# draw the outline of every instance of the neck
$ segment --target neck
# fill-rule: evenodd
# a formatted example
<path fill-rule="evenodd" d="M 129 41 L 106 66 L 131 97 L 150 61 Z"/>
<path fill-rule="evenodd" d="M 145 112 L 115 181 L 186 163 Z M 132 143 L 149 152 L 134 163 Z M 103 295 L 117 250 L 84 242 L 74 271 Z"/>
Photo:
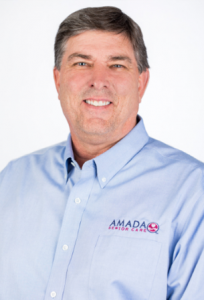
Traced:
<path fill-rule="evenodd" d="M 83 131 L 83 133 L 76 132 L 73 128 L 70 128 L 72 140 L 72 146 L 75 160 L 76 160 L 81 169 L 85 162 L 94 158 L 100 155 L 105 152 L 112 147 L 131 131 L 137 123 L 134 118 L 134 122 L 131 125 L 126 128 L 124 125 L 123 129 L 119 128 L 111 134 L 110 133 L 103 136 L 101 134 L 100 136 L 86 135 Z"/>
<path fill-rule="evenodd" d="M 72 145 L 74 156 L 75 159 L 80 167 L 81 169 L 85 162 L 94 158 L 105 152 L 116 144 L 119 141 L 116 141 L 110 144 L 102 145 L 103 144 L 98 145 L 94 145 L 83 143 L 79 143 L 81 144 L 75 143 L 72 139 Z"/>

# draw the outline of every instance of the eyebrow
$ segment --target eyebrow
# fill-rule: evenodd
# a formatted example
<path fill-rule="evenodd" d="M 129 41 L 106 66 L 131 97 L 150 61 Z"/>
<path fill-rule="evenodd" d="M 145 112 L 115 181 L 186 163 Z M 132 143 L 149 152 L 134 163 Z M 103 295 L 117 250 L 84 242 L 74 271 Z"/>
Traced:
<path fill-rule="evenodd" d="M 72 60 L 73 58 L 77 57 L 85 59 L 90 59 L 93 57 L 91 55 L 87 55 L 78 53 L 74 53 L 72 54 L 68 57 L 68 61 Z"/>
<path fill-rule="evenodd" d="M 110 56 L 109 55 L 108 60 L 113 61 L 119 61 L 117 60 L 127 61 L 131 64 L 132 64 L 132 60 L 127 56 L 123 56 L 119 55 L 121 56 Z"/>
<path fill-rule="evenodd" d="M 132 60 L 127 56 L 120 55 L 118 56 L 108 56 L 108 60 L 111 61 L 116 61 L 120 60 L 123 61 L 127 61 L 131 64 L 132 64 Z M 87 55 L 79 53 L 74 53 L 70 55 L 69 54 L 68 61 L 70 61 L 74 58 L 80 58 L 89 60 L 94 58 L 90 55 Z"/>

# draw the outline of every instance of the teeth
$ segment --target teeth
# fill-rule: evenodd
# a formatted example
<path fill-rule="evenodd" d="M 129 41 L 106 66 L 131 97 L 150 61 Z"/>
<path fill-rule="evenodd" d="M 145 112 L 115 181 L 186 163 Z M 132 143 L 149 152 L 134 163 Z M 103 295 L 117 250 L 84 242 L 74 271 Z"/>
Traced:
<path fill-rule="evenodd" d="M 85 100 L 85 102 L 91 105 L 96 106 L 103 106 L 108 105 L 111 103 L 108 101 L 101 101 L 89 100 Z"/>

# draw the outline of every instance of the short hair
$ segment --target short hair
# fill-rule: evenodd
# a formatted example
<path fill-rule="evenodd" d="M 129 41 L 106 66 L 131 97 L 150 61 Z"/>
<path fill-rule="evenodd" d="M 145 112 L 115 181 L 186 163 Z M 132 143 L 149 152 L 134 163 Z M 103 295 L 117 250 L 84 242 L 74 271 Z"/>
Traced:
<path fill-rule="evenodd" d="M 90 7 L 79 10 L 71 14 L 60 24 L 55 40 L 54 50 L 55 52 L 55 67 L 60 71 L 62 58 L 65 51 L 67 40 L 71 37 L 89 30 L 99 30 L 111 32 L 114 32 L 118 34 L 122 33 L 129 38 L 132 44 L 139 71 L 141 73 L 149 67 L 147 54 L 146 47 L 144 43 L 142 31 L 136 22 L 132 20 L 129 16 L 122 12 L 119 8 L 110 6 L 105 6 L 103 7 Z"/>

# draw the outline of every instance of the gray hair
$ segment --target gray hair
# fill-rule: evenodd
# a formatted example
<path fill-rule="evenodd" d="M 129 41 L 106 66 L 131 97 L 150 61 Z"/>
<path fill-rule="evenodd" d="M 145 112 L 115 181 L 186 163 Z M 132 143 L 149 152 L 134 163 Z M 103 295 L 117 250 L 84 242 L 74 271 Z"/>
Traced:
<path fill-rule="evenodd" d="M 114 32 L 118 34 L 123 33 L 128 37 L 132 44 L 134 50 L 135 56 L 137 63 L 139 72 L 141 73 L 149 67 L 147 54 L 146 47 L 144 43 L 142 32 L 140 28 L 136 22 L 135 22 L 118 8 L 109 6 L 105 6 L 103 7 L 91 7 L 82 9 L 75 12 L 71 14 L 60 24 L 55 40 L 54 50 L 55 52 L 55 67 L 60 71 L 62 58 L 65 51 L 67 40 L 71 37 L 86 31 L 89 30 L 101 30 L 110 32 Z"/>

